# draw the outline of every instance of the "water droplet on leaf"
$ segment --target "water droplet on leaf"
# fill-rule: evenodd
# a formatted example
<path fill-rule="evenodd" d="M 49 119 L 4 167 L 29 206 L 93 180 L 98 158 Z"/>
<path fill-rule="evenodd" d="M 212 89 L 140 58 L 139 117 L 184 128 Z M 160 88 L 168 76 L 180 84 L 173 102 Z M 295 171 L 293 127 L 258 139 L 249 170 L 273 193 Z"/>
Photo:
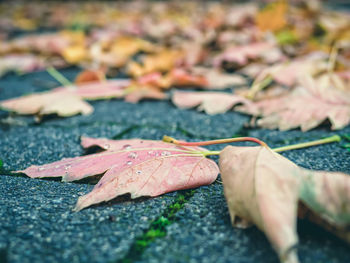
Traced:
<path fill-rule="evenodd" d="M 123 146 L 123 149 L 127 150 L 131 149 L 131 145 L 127 144 Z"/>
<path fill-rule="evenodd" d="M 134 159 L 136 159 L 138 155 L 136 154 L 138 153 L 133 152 L 129 154 L 128 157 Z"/>
<path fill-rule="evenodd" d="M 104 144 L 104 148 L 108 150 L 110 148 L 110 144 Z"/>

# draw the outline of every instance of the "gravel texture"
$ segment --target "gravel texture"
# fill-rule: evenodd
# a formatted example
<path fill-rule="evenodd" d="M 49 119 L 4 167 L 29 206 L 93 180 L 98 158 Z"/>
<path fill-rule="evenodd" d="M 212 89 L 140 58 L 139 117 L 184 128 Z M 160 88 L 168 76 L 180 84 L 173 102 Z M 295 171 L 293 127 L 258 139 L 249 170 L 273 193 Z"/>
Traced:
<path fill-rule="evenodd" d="M 9 171 L 22 169 L 32 164 L 42 164 L 68 157 L 80 156 L 85 153 L 80 144 L 80 135 L 121 139 L 134 138 L 159 139 L 166 134 L 182 140 L 199 140 L 230 137 L 239 134 L 254 136 L 266 141 L 271 147 L 275 147 L 317 139 L 336 134 L 350 134 L 350 127 L 332 133 L 326 126 L 306 133 L 296 130 L 285 132 L 243 128 L 249 117 L 233 112 L 212 116 L 193 110 L 179 110 L 168 101 L 145 101 L 138 104 L 131 104 L 118 100 L 91 102 L 96 111 L 90 116 L 76 116 L 69 118 L 50 117 L 37 124 L 33 117 L 17 116 L 0 110 L 0 159 L 4 162 L 0 183 L 0 262 L 114 262 L 124 258 L 128 251 L 150 227 L 153 220 L 161 218 L 167 207 L 174 203 L 176 193 L 172 193 L 156 198 L 131 201 L 127 198 L 120 198 L 106 204 L 97 205 L 77 213 L 71 211 L 79 196 L 91 190 L 93 186 L 91 182 L 63 183 L 56 180 L 35 180 L 22 176 L 4 175 Z M 254 227 L 246 230 L 232 228 L 221 184 L 217 182 L 209 186 L 199 188 L 176 215 L 175 220 L 166 227 L 166 236 L 152 241 L 140 256 L 140 262 L 278 262 L 277 257 L 263 234 Z M 299 254 L 302 262 L 348 262 L 350 251 L 345 244 L 319 228 L 301 220 L 299 226 L 300 241 Z M 341 146 L 342 142 L 282 153 L 288 158 L 305 168 L 349 172 L 350 152 Z M 58 85 L 45 71 L 21 76 L 9 74 L 0 80 L 0 100 L 35 92 L 47 90 Z M 77 67 L 62 71 L 71 81 L 78 71 Z M 222 149 L 225 145 L 207 147 L 212 150 Z M 247 142 L 240 145 L 252 145 Z"/>

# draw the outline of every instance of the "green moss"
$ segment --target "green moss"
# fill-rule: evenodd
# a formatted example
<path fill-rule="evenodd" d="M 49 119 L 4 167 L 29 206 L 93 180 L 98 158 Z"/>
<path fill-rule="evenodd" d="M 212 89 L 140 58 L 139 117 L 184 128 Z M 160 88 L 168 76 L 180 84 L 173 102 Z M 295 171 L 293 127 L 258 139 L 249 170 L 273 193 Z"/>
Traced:
<path fill-rule="evenodd" d="M 349 153 L 350 151 L 350 134 L 346 134 L 342 135 L 342 140 L 343 138 L 346 143 L 342 144 L 341 143 L 341 147 L 345 148 Z"/>
<path fill-rule="evenodd" d="M 13 175 L 13 173 L 11 171 L 7 170 L 6 171 L 3 167 L 3 162 L 0 158 L 0 175 Z"/>
<path fill-rule="evenodd" d="M 176 213 L 181 210 L 191 197 L 194 195 L 195 191 L 193 190 L 189 190 L 185 191 L 180 191 L 177 195 L 174 203 L 167 207 L 161 216 L 157 218 L 151 223 L 149 228 L 141 235 L 137 237 L 133 244 L 124 258 L 116 262 L 124 263 L 128 263 L 136 261 L 141 258 L 142 254 L 149 245 L 157 239 L 162 238 L 166 236 L 166 228 L 170 225 L 176 221 Z"/>
<path fill-rule="evenodd" d="M 293 44 L 297 42 L 298 41 L 297 37 L 293 31 L 291 30 L 285 29 L 287 30 L 283 30 L 277 33 L 275 36 L 279 44 L 284 45 L 289 44 Z"/>
<path fill-rule="evenodd" d="M 123 137 L 123 136 L 135 129 L 139 128 L 141 126 L 137 125 L 134 125 L 125 129 L 119 133 L 112 137 L 112 139 L 116 140 L 124 138 Z"/>

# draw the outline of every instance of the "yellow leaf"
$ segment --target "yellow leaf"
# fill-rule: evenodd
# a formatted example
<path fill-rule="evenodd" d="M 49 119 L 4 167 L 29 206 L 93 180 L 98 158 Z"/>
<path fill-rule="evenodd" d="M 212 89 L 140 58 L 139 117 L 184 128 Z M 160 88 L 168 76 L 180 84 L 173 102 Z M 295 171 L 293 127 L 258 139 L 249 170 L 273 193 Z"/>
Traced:
<path fill-rule="evenodd" d="M 70 63 L 75 64 L 81 61 L 86 58 L 87 54 L 87 52 L 84 46 L 80 45 L 72 45 L 74 46 L 70 46 L 63 50 L 62 55 L 67 62 Z"/>
<path fill-rule="evenodd" d="M 287 25 L 286 17 L 287 7 L 288 7 L 286 1 L 282 0 L 283 1 L 277 1 L 269 4 L 261 10 L 258 13 L 256 19 L 256 23 L 259 29 L 263 31 L 270 31 L 275 32 L 283 28 Z"/>

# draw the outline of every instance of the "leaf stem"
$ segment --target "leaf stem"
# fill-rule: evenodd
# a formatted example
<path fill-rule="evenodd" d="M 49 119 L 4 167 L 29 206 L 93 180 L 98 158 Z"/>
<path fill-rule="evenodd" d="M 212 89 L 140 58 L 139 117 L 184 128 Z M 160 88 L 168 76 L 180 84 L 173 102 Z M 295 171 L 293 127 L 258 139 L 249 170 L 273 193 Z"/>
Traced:
<path fill-rule="evenodd" d="M 267 147 L 266 143 L 256 138 L 252 137 L 241 137 L 222 139 L 215 140 L 196 142 L 190 142 L 180 141 L 173 138 L 169 136 L 163 136 L 163 141 L 166 142 L 172 143 L 177 145 L 186 146 L 205 146 L 217 144 L 222 144 L 227 143 L 238 142 L 249 141 L 257 143 L 263 146 Z"/>
<path fill-rule="evenodd" d="M 250 137 L 242 137 L 223 139 L 207 141 L 197 142 L 190 142 L 180 141 L 168 136 L 164 136 L 163 141 L 175 144 L 175 145 L 188 146 L 203 146 L 215 144 L 228 143 L 232 142 L 251 141 L 255 142 L 261 145 L 261 146 L 268 147 L 266 143 L 256 138 Z M 289 145 L 272 149 L 272 150 L 276 152 L 280 152 L 304 148 L 318 145 L 335 142 L 340 142 L 342 138 L 338 135 L 335 135 L 322 139 L 308 142 Z M 193 154 L 197 153 L 202 155 L 206 157 L 212 155 L 219 155 L 221 151 L 203 151 L 201 152 L 193 152 Z"/>
<path fill-rule="evenodd" d="M 276 152 L 280 152 L 297 149 L 309 147 L 319 145 L 328 143 L 337 142 L 341 141 L 341 137 L 339 135 L 335 135 L 322 139 L 313 141 L 302 143 L 290 145 L 285 146 L 272 149 L 272 150 Z"/>
<path fill-rule="evenodd" d="M 63 86 L 71 86 L 74 84 L 71 82 L 58 71 L 53 67 L 48 67 L 46 70 L 51 76 Z"/>

